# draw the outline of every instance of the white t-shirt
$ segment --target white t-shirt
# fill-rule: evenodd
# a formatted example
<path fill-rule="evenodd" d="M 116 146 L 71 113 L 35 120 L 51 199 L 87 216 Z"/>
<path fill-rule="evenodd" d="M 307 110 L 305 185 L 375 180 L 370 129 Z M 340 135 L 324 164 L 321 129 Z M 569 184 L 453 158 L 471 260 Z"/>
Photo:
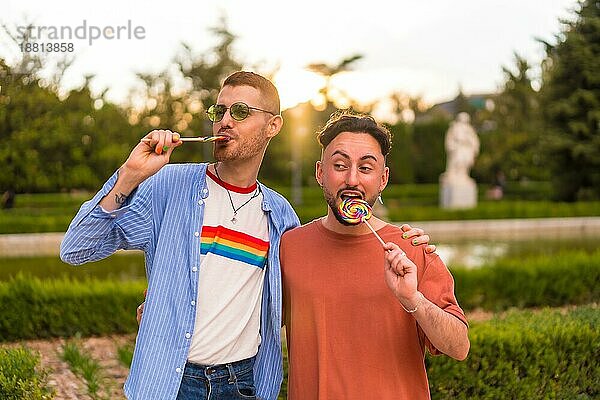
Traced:
<path fill-rule="evenodd" d="M 205 202 L 204 220 L 201 236 L 201 257 L 195 326 L 188 358 L 190 362 L 205 365 L 222 364 L 241 360 L 256 355 L 261 340 L 260 335 L 261 305 L 264 279 L 269 243 L 268 219 L 261 206 L 263 197 L 256 184 L 248 188 L 242 188 L 230 185 L 208 172 L 207 179 L 209 195 Z M 237 212 L 233 221 L 234 214 L 227 188 Z"/>

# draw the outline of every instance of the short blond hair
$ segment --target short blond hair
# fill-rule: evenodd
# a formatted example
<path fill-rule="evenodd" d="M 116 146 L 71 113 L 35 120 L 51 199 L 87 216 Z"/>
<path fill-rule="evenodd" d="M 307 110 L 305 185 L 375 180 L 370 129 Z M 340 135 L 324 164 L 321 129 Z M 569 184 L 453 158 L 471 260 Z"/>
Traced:
<path fill-rule="evenodd" d="M 229 86 L 249 86 L 259 90 L 264 99 L 264 105 L 269 108 L 266 110 L 269 111 L 276 115 L 280 114 L 280 100 L 277 88 L 274 85 L 271 81 L 264 77 L 253 72 L 243 71 L 237 71 L 228 76 L 223 83 L 222 87 Z"/>

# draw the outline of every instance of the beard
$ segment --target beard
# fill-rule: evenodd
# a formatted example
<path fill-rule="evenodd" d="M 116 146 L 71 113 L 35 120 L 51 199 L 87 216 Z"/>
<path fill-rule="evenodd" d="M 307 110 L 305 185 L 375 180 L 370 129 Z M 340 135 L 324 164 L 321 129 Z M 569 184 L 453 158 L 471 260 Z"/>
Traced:
<path fill-rule="evenodd" d="M 340 213 L 338 206 L 338 198 L 340 203 L 342 200 L 341 193 L 346 190 L 352 190 L 357 191 L 357 188 L 347 187 L 339 190 L 336 195 L 331 192 L 323 185 L 323 192 L 325 200 L 329 207 L 332 211 L 334 216 L 339 223 L 346 226 L 352 226 L 360 224 L 360 222 L 352 223 L 345 220 Z M 375 203 L 377 196 L 369 198 L 363 198 L 372 208 Z M 364 194 L 363 192 L 363 197 L 365 197 Z"/>
<path fill-rule="evenodd" d="M 234 146 L 228 145 L 228 142 L 221 144 L 215 142 L 213 149 L 213 156 L 215 160 L 220 162 L 238 160 L 244 160 L 252 158 L 259 154 L 264 154 L 266 147 L 268 144 L 270 139 L 265 135 L 266 126 L 261 129 L 260 134 L 249 137 L 239 136 L 233 141 L 235 142 Z"/>

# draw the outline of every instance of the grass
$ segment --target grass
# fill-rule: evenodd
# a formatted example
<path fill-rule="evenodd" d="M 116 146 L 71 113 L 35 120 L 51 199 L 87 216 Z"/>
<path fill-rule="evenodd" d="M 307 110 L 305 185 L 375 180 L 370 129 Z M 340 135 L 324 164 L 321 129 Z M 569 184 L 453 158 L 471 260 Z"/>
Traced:
<path fill-rule="evenodd" d="M 61 357 L 69 366 L 72 372 L 76 375 L 80 377 L 85 381 L 88 394 L 95 400 L 103 399 L 99 393 L 100 389 L 105 385 L 105 381 L 101 366 L 92 356 L 80 349 L 80 346 L 74 341 L 68 341 L 63 345 Z"/>
<path fill-rule="evenodd" d="M 118 359 L 121 364 L 122 365 L 127 368 L 130 368 L 132 361 L 134 349 L 134 345 L 131 343 L 127 344 L 125 344 L 117 348 L 117 355 Z"/>
<path fill-rule="evenodd" d="M 16 277 L 20 273 L 30 276 L 45 279 L 67 278 L 79 281 L 91 278 L 120 281 L 145 279 L 144 256 L 140 253 L 119 253 L 102 260 L 75 267 L 62 262 L 58 256 L 30 257 L 0 257 L 0 282 L 9 280 Z"/>

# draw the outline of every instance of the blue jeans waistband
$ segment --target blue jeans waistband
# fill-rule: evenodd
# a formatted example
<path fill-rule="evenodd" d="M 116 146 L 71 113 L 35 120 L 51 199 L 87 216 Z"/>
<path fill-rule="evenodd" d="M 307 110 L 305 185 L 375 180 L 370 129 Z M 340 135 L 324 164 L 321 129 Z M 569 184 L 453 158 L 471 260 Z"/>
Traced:
<path fill-rule="evenodd" d="M 231 379 L 235 379 L 235 376 L 242 374 L 252 369 L 254 365 L 255 357 L 251 357 L 246 359 L 230 363 L 213 365 L 201 365 L 190 362 L 186 362 L 184 374 L 189 376 L 193 376 L 198 378 L 215 379 L 226 377 Z"/>

